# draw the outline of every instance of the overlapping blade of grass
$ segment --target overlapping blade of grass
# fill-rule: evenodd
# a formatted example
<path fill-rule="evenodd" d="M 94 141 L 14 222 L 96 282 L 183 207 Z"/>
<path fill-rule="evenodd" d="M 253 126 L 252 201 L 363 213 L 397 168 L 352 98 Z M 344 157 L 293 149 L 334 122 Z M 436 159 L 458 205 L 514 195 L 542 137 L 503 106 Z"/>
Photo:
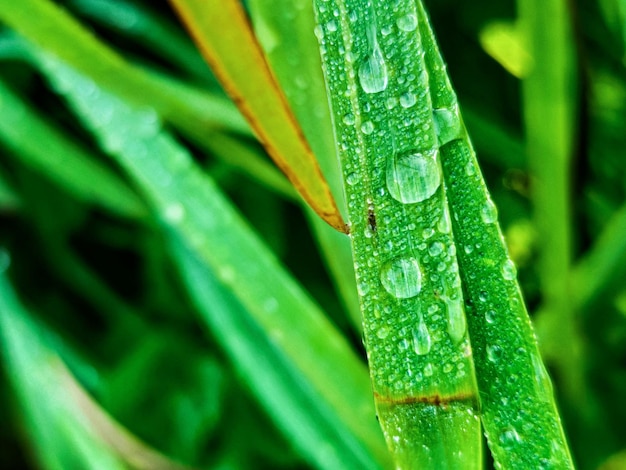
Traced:
<path fill-rule="evenodd" d="M 478 396 L 456 255 L 456 245 L 452 236 L 446 194 L 442 181 L 437 138 L 415 8 L 413 1 L 398 1 L 391 8 L 383 1 L 369 3 L 353 0 L 316 1 L 318 34 L 346 189 L 357 280 L 363 317 L 365 340 L 379 419 L 398 468 L 467 469 L 481 467 L 481 439 L 478 415 Z"/>
<path fill-rule="evenodd" d="M 0 9 L 0 19 L 33 42 L 54 54 L 110 91 L 139 106 L 148 106 L 154 108 L 161 116 L 184 129 L 193 129 L 196 134 L 209 133 L 218 129 L 233 130 L 245 132 L 247 128 L 244 121 L 228 101 L 222 98 L 189 90 L 185 94 L 185 87 L 166 87 L 167 83 L 150 74 L 129 64 L 114 51 L 103 44 L 61 8 L 48 0 L 25 0 L 18 2 L 10 2 Z"/>
<path fill-rule="evenodd" d="M 182 32 L 175 27 L 173 23 L 147 6 L 137 4 L 127 0 L 72 0 L 68 2 L 77 13 L 126 37 L 160 54 L 160 56 L 184 71 L 190 76 L 196 79 L 200 79 L 215 89 L 219 88 L 217 82 L 191 40 Z"/>
<path fill-rule="evenodd" d="M 328 415 L 327 411 L 301 415 L 311 421 L 294 423 L 289 417 L 291 410 L 280 407 L 268 409 L 271 415 L 283 417 L 283 426 L 290 424 L 295 427 L 285 434 L 288 439 L 302 438 L 304 434 L 296 428 L 305 426 L 310 433 L 331 429 L 346 429 L 342 440 L 330 443 L 334 450 L 312 448 L 306 440 L 293 443 L 302 449 L 306 449 L 310 459 L 324 469 L 324 452 L 334 452 L 352 468 L 377 468 L 385 466 L 388 457 L 374 418 L 365 368 L 346 342 L 327 320 L 315 304 L 252 232 L 207 176 L 201 173 L 185 150 L 161 130 L 158 121 L 150 121 L 150 126 L 146 126 L 146 112 L 132 108 L 99 89 L 87 89 L 83 78 L 53 59 L 42 57 L 45 72 L 55 88 L 62 91 L 111 155 L 116 158 L 142 190 L 164 223 L 197 259 L 203 263 L 235 297 L 247 315 L 247 321 L 255 327 L 292 367 L 293 371 L 301 371 L 298 379 L 306 383 L 316 398 L 306 404 L 312 410 L 332 410 L 332 422 L 319 428 L 315 418 Z M 255 393 L 264 397 L 263 404 L 277 404 L 267 398 L 267 384 L 256 381 L 270 375 L 259 374 L 245 378 Z M 218 330 L 212 332 L 228 351 L 250 351 L 253 345 L 240 349 L 230 341 L 239 341 Z M 99 113 L 103 107 L 112 111 L 112 118 L 103 124 Z M 189 287 L 202 303 L 206 297 L 198 296 L 198 284 Z M 189 272 L 189 261 L 182 260 L 180 265 Z M 249 361 L 242 357 L 244 365 Z"/>
<path fill-rule="evenodd" d="M 472 311 L 468 318 L 472 346 L 474 353 L 482 407 L 482 419 L 492 454 L 497 464 L 508 469 L 549 468 L 573 468 L 554 400 L 551 383 L 541 359 L 516 278 L 516 270 L 508 255 L 497 220 L 497 211 L 488 193 L 472 147 L 457 109 L 457 101 L 422 3 L 418 1 L 419 27 L 425 47 L 425 58 L 428 70 L 431 94 L 440 132 L 441 153 L 445 184 L 448 193 L 453 222 L 454 237 L 459 246 L 458 255 L 468 308 Z"/>
<path fill-rule="evenodd" d="M 346 231 L 345 223 L 319 166 L 279 86 L 251 29 L 243 6 L 236 0 L 228 0 L 204 2 L 196 0 L 171 0 L 173 4 L 220 81 L 247 119 L 270 155 L 290 180 L 307 203 L 331 226 L 342 233 Z"/>
<path fill-rule="evenodd" d="M 532 193 L 534 220 L 541 246 L 538 266 L 544 305 L 550 318 L 546 320 L 553 331 L 558 331 L 559 355 L 551 358 L 562 380 L 563 390 L 571 404 L 579 408 L 585 402 L 584 383 L 582 372 L 583 345 L 575 321 L 568 281 L 572 254 L 572 218 L 570 176 L 577 136 L 577 74 L 572 21 L 568 2 L 563 0 L 538 1 L 534 0 L 518 0 L 518 6 L 520 23 L 533 58 L 533 67 L 523 81 L 523 107 L 529 168 L 533 177 Z M 548 331 L 546 341 L 558 337 Z"/>
<path fill-rule="evenodd" d="M 128 217 L 138 217 L 146 215 L 146 208 L 136 194 L 117 176 L 109 169 L 92 158 L 87 150 L 76 144 L 24 104 L 4 83 L 0 80 L 0 111 L 3 117 L 0 121 L 0 140 L 13 150 L 14 156 L 25 164 L 53 180 L 78 198 L 90 203 L 95 203 L 117 214 Z M 40 145 L 45 141 L 45 146 Z"/>
<path fill-rule="evenodd" d="M 46 332 L 34 323 L 20 303 L 4 273 L 0 273 L 0 343 L 5 370 L 16 395 L 27 437 L 37 460 L 42 467 L 51 470 L 62 470 L 70 468 L 83 468 L 109 470 L 126 469 L 128 464 L 137 469 L 185 470 L 183 466 L 177 464 L 147 447 L 116 423 L 94 402 L 69 373 L 56 353 L 41 341 Z M 0 253 L 0 271 L 5 270 L 8 263 L 6 251 Z"/>
<path fill-rule="evenodd" d="M 255 0 L 250 3 L 251 14 L 257 34 L 275 74 L 307 138 L 333 193 L 341 202 L 341 207 L 345 209 L 344 192 L 334 142 L 333 130 L 316 38 L 313 33 L 315 24 L 314 14 L 309 0 Z M 350 242 L 348 238 L 328 228 L 315 217 L 310 217 L 315 233 L 344 304 L 357 331 L 363 329 L 356 288 Z"/>

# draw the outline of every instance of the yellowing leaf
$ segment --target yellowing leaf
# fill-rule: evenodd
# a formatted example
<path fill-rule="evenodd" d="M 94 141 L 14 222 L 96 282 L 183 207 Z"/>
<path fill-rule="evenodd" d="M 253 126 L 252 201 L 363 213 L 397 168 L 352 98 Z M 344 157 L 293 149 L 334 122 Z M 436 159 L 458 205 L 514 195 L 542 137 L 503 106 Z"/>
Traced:
<path fill-rule="evenodd" d="M 328 223 L 339 231 L 347 232 L 346 226 L 326 181 L 310 148 L 278 84 L 252 31 L 244 10 L 237 0 L 171 0 L 210 65 L 224 87 L 248 120 L 267 151 L 308 204 Z"/>

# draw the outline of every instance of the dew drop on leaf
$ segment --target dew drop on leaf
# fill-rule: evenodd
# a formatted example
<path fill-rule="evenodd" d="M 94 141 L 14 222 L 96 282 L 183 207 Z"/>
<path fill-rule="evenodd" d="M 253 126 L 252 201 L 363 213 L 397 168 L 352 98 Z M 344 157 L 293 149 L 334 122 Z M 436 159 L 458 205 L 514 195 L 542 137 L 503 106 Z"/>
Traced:
<path fill-rule="evenodd" d="M 386 291 L 397 298 L 410 298 L 418 295 L 421 289 L 421 279 L 422 275 L 418 261 L 413 257 L 401 257 L 392 259 L 383 264 L 380 275 L 381 282 Z"/>
<path fill-rule="evenodd" d="M 481 209 L 481 217 L 484 223 L 489 224 L 495 223 L 497 219 L 497 210 L 495 205 L 491 199 L 488 199 L 485 203 Z"/>
<path fill-rule="evenodd" d="M 387 88 L 388 82 L 388 78 L 387 67 L 382 52 L 378 43 L 374 37 L 373 43 L 372 52 L 359 67 L 358 72 L 359 81 L 363 90 L 370 94 L 382 92 Z"/>
<path fill-rule="evenodd" d="M 448 315 L 448 333 L 455 344 L 458 344 L 463 338 L 467 328 L 467 324 L 462 299 L 454 299 L 445 298 L 444 301 L 445 301 Z"/>
<path fill-rule="evenodd" d="M 417 16 L 411 13 L 398 18 L 396 22 L 399 29 L 406 32 L 410 32 L 415 30 L 417 26 Z"/>
<path fill-rule="evenodd" d="M 456 104 L 451 107 L 433 109 L 433 119 L 438 140 L 440 146 L 444 145 L 452 141 L 463 137 L 463 129 L 458 107 Z"/>
<path fill-rule="evenodd" d="M 423 319 L 422 315 L 420 315 L 418 323 L 414 328 L 412 332 L 413 340 L 413 345 L 415 353 L 419 355 L 424 355 L 430 352 L 432 343 L 431 337 L 427 327 Z"/>
<path fill-rule="evenodd" d="M 503 263 L 502 268 L 502 270 L 501 268 L 503 278 L 510 281 L 515 279 L 517 273 L 516 268 L 512 260 L 508 259 Z"/>
<path fill-rule="evenodd" d="M 401 154 L 395 154 L 388 158 L 386 180 L 388 189 L 393 198 L 403 203 L 415 203 L 420 202 L 429 198 L 435 193 L 441 184 L 441 175 L 437 160 L 438 150 L 432 150 L 424 152 L 412 152 Z"/>

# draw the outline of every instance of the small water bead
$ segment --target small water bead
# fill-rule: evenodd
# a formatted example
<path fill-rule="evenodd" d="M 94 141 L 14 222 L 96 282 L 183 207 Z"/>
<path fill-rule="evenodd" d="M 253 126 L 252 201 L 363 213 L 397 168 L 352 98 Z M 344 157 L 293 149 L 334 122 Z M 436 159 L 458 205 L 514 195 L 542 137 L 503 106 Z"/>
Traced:
<path fill-rule="evenodd" d="M 424 374 L 427 378 L 428 377 L 432 376 L 434 372 L 434 368 L 432 364 L 430 363 L 428 363 L 424 368 Z"/>
<path fill-rule="evenodd" d="M 474 248 L 474 246 L 470 244 L 464 246 L 464 250 L 466 254 L 471 254 L 473 252 Z"/>
<path fill-rule="evenodd" d="M 397 105 L 399 101 L 398 98 L 394 97 L 390 97 L 385 101 L 385 105 L 388 110 L 394 109 L 393 108 Z"/>
<path fill-rule="evenodd" d="M 480 291 L 478 297 L 481 302 L 486 302 L 488 298 L 487 292 L 485 291 Z"/>
<path fill-rule="evenodd" d="M 352 186 L 358 183 L 360 179 L 358 173 L 354 172 L 350 173 L 346 176 L 346 181 L 348 185 Z"/>
<path fill-rule="evenodd" d="M 496 318 L 496 314 L 495 310 L 491 309 L 485 312 L 485 318 L 486 322 L 490 324 L 494 323 L 494 322 Z"/>
<path fill-rule="evenodd" d="M 430 246 L 428 250 L 430 255 L 434 257 L 438 256 L 444 251 L 445 247 L 445 245 L 441 242 L 433 242 Z"/>
<path fill-rule="evenodd" d="M 355 124 L 355 118 L 354 114 L 350 113 L 347 113 L 343 118 L 343 123 L 346 125 L 351 126 Z"/>
<path fill-rule="evenodd" d="M 330 20 L 326 25 L 327 30 L 330 32 L 336 32 L 338 28 L 337 22 L 334 20 Z"/>
<path fill-rule="evenodd" d="M 467 324 L 462 299 L 455 299 L 443 298 L 446 304 L 448 316 L 448 332 L 453 342 L 458 344 L 463 338 L 467 329 Z"/>
<path fill-rule="evenodd" d="M 437 162 L 438 150 L 430 150 L 422 153 L 418 152 L 413 152 L 393 155 L 388 159 L 386 179 L 387 186 L 392 197 L 402 203 L 415 203 L 423 201 L 431 197 L 441 185 L 441 173 Z"/>
<path fill-rule="evenodd" d="M 430 227 L 428 227 L 422 231 L 422 235 L 424 239 L 428 239 L 432 237 L 435 233 L 434 229 Z"/>
<path fill-rule="evenodd" d="M 433 119 L 438 140 L 440 146 L 452 141 L 463 137 L 463 127 L 462 125 L 458 105 L 447 108 L 439 108 L 433 110 Z"/>
<path fill-rule="evenodd" d="M 437 224 L 437 227 L 440 233 L 446 234 L 450 232 L 451 226 L 451 222 L 448 210 L 447 211 L 447 207 L 444 211 Z"/>
<path fill-rule="evenodd" d="M 497 209 L 495 205 L 491 199 L 488 199 L 485 203 L 481 209 L 481 218 L 485 224 L 491 224 L 496 222 L 497 218 Z"/>
<path fill-rule="evenodd" d="M 499 438 L 500 444 L 505 448 L 511 448 L 521 442 L 521 438 L 515 428 L 511 427 L 507 427 L 504 431 Z"/>
<path fill-rule="evenodd" d="M 385 339 L 389 334 L 389 330 L 387 327 L 383 326 L 377 330 L 376 335 L 379 339 Z"/>
<path fill-rule="evenodd" d="M 540 357 L 536 354 L 531 354 L 532 362 L 535 374 L 535 380 L 539 390 L 546 398 L 552 396 L 553 392 L 551 380 L 545 367 Z"/>
<path fill-rule="evenodd" d="M 412 332 L 413 340 L 413 346 L 414 350 L 417 355 L 424 355 L 430 352 L 432 344 L 431 336 L 427 327 L 423 319 L 422 315 L 420 315 L 419 321 L 415 328 L 414 328 Z"/>
<path fill-rule="evenodd" d="M 487 356 L 488 360 L 493 363 L 497 363 L 501 358 L 503 352 L 501 347 L 497 345 L 491 345 L 486 348 Z"/>
<path fill-rule="evenodd" d="M 415 30 L 417 26 L 417 16 L 411 13 L 401 17 L 397 19 L 397 25 L 399 29 L 406 32 L 410 32 Z"/>
<path fill-rule="evenodd" d="M 446 363 L 443 367 L 442 369 L 445 374 L 450 373 L 453 369 L 454 368 L 452 364 L 448 363 Z"/>
<path fill-rule="evenodd" d="M 371 54 L 361 65 L 358 70 L 359 81 L 363 90 L 369 94 L 378 93 L 383 91 L 387 88 L 388 82 L 388 78 L 387 67 L 380 47 L 374 36 L 373 41 L 373 46 Z"/>
<path fill-rule="evenodd" d="M 381 282 L 386 291 L 397 298 L 410 298 L 418 295 L 421 289 L 421 280 L 422 276 L 420 267 L 418 261 L 413 257 L 401 257 L 387 261 L 382 267 L 380 276 Z"/>
<path fill-rule="evenodd" d="M 370 121 L 364 121 L 361 126 L 361 130 L 364 134 L 368 135 L 372 133 L 374 130 L 374 124 Z"/>
<path fill-rule="evenodd" d="M 358 283 L 357 284 L 357 289 L 358 293 L 362 296 L 364 296 L 370 291 L 370 287 L 369 283 L 362 281 Z"/>
<path fill-rule="evenodd" d="M 476 168 L 473 160 L 470 159 L 467 163 L 465 167 L 465 172 L 467 176 L 473 176 L 476 172 Z"/>
<path fill-rule="evenodd" d="M 400 104 L 403 108 L 409 108 L 415 105 L 417 100 L 416 95 L 410 92 L 406 92 L 401 95 L 399 100 Z"/>
<path fill-rule="evenodd" d="M 502 270 L 501 268 L 503 278 L 510 281 L 514 280 L 516 277 L 517 271 L 515 265 L 512 260 L 508 259 L 503 263 L 502 268 Z"/>

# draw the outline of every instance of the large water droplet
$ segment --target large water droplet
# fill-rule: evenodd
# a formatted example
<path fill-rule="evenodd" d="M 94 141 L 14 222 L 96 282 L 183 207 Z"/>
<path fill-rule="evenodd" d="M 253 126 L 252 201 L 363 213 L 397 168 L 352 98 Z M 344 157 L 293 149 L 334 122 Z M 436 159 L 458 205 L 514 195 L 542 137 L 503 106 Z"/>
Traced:
<path fill-rule="evenodd" d="M 441 175 L 437 160 L 438 150 L 432 150 L 421 153 L 419 152 L 413 152 L 397 155 L 393 155 L 388 161 L 386 179 L 387 184 L 390 194 L 397 200 L 403 203 L 413 203 L 420 202 L 427 199 L 433 195 L 439 187 L 441 183 Z"/>
<path fill-rule="evenodd" d="M 512 427 L 507 427 L 500 436 L 499 440 L 501 444 L 504 448 L 511 448 L 522 441 L 516 429 Z"/>
<path fill-rule="evenodd" d="M 497 209 L 495 205 L 491 199 L 488 199 L 485 203 L 481 209 L 481 217 L 484 223 L 488 224 L 495 223 L 497 219 Z"/>
<path fill-rule="evenodd" d="M 395 297 L 400 298 L 410 298 L 415 296 L 421 291 L 421 272 L 418 261 L 413 257 L 400 257 L 388 261 L 383 265 L 380 276 L 381 282 L 386 291 Z"/>
<path fill-rule="evenodd" d="M 383 326 L 377 330 L 376 335 L 379 339 L 383 339 L 386 338 L 389 334 L 389 330 L 387 327 Z"/>
<path fill-rule="evenodd" d="M 455 299 L 443 298 L 446 304 L 448 315 L 448 332 L 454 343 L 459 343 L 463 338 L 467 328 L 467 324 L 462 299 Z"/>
<path fill-rule="evenodd" d="M 421 314 L 420 313 L 419 322 L 415 327 L 412 332 L 413 340 L 413 346 L 416 354 L 420 355 L 424 355 L 430 352 L 432 343 L 431 337 L 428 329 L 425 323 Z"/>
<path fill-rule="evenodd" d="M 454 140 L 462 138 L 463 134 L 463 127 L 461 123 L 461 119 L 459 113 L 458 105 L 453 105 L 453 107 L 433 109 L 433 118 L 436 132 L 439 144 L 441 146 Z"/>
<path fill-rule="evenodd" d="M 417 26 L 417 19 L 416 15 L 412 14 L 408 14 L 399 18 L 398 18 L 396 22 L 399 29 L 406 32 L 410 32 L 415 30 Z"/>
<path fill-rule="evenodd" d="M 387 87 L 388 83 L 388 78 L 387 67 L 382 52 L 378 43 L 374 37 L 372 52 L 360 66 L 358 70 L 359 79 L 361 86 L 366 93 L 376 93 L 384 91 Z"/>
<path fill-rule="evenodd" d="M 512 260 L 508 259 L 503 263 L 503 264 L 501 269 L 503 278 L 506 280 L 514 280 L 516 276 L 517 273 L 515 265 Z"/>

